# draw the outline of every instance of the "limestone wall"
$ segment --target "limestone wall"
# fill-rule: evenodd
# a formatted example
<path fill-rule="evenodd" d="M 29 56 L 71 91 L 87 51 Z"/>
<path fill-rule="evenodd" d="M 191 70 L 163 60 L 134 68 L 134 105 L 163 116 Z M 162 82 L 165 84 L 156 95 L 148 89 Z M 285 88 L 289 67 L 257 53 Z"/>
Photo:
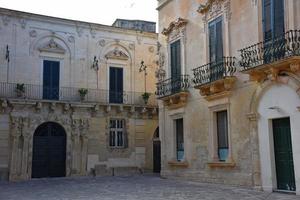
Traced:
<path fill-rule="evenodd" d="M 260 178 L 260 164 L 258 152 L 258 144 L 257 135 L 253 135 L 253 131 L 255 127 L 251 121 L 250 108 L 254 93 L 260 85 L 249 80 L 249 76 L 240 72 L 240 68 L 235 74 L 237 81 L 231 92 L 230 97 L 217 100 L 207 101 L 193 86 L 189 89 L 189 93 L 187 105 L 182 108 L 176 109 L 169 109 L 161 101 L 159 111 L 159 125 L 161 134 L 162 146 L 162 175 L 169 177 L 179 177 L 214 183 L 223 183 L 250 186 L 257 186 L 261 185 Z M 168 37 L 162 34 L 163 29 L 168 27 L 179 18 L 188 20 L 183 32 L 185 40 L 185 54 L 183 55 L 185 62 L 182 67 L 183 74 L 188 74 L 192 80 L 193 76 L 192 69 L 200 66 L 209 63 L 208 40 L 208 23 L 213 19 L 219 16 L 223 17 L 223 40 L 224 56 L 236 56 L 239 62 L 241 58 L 238 50 L 259 42 L 262 40 L 261 10 L 261 1 L 242 1 L 238 0 L 224 1 L 220 7 L 215 6 L 206 16 L 196 11 L 200 5 L 205 5 L 207 0 L 188 0 L 184 1 L 172 0 L 161 0 L 159 3 L 159 41 L 162 45 L 160 52 L 161 58 L 166 57 L 160 66 L 166 71 L 166 78 L 170 78 L 170 62 L 168 46 Z M 229 127 L 232 158 L 235 164 L 234 168 L 221 167 L 211 168 L 208 164 L 212 159 L 213 146 L 210 137 L 213 125 L 212 116 L 210 110 L 215 107 L 221 107 L 226 107 L 229 114 Z M 185 160 L 188 166 L 176 166 L 170 164 L 170 161 L 176 160 L 175 147 L 175 133 L 173 120 L 179 117 L 183 117 L 184 123 L 184 136 Z M 297 23 L 300 19 L 296 13 L 292 14 L 291 9 L 293 10 L 300 5 L 299 1 L 286 1 L 286 24 L 287 30 L 298 28 Z M 174 37 L 178 34 L 175 30 L 169 37 Z"/>
<path fill-rule="evenodd" d="M 56 18 L 37 15 L 3 9 L 0 9 L 0 14 L 1 20 L 0 27 L 0 50 L 1 54 L 0 63 L 0 82 L 18 83 L 22 83 L 38 85 L 42 85 L 42 61 L 45 59 L 60 60 L 60 87 L 92 88 L 108 90 L 108 75 L 110 66 L 123 67 L 126 82 L 123 90 L 128 91 L 144 92 L 144 80 L 144 74 L 138 72 L 142 59 L 148 67 L 147 87 L 148 91 L 153 93 L 155 90 L 155 80 L 154 75 L 156 64 L 155 60 L 156 50 L 157 34 L 153 33 L 143 32 L 102 25 Z M 108 53 L 117 49 L 128 56 L 128 60 L 109 59 L 106 57 Z M 55 51 L 46 51 L 40 50 L 52 40 L 65 52 L 63 53 L 55 53 Z M 99 72 L 95 71 L 92 66 L 95 55 L 99 63 Z M 5 58 L 7 44 L 10 52 L 10 59 L 9 64 Z"/>

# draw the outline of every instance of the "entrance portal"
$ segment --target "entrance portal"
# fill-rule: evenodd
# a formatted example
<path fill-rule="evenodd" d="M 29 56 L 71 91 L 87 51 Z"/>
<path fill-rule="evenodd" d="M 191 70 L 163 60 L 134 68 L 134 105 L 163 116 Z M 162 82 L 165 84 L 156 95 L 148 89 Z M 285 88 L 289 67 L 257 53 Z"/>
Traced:
<path fill-rule="evenodd" d="M 32 169 L 32 178 L 53 177 L 61 177 L 65 176 L 66 166 L 66 134 L 64 128 L 60 125 L 56 123 L 52 122 L 48 122 L 40 125 L 36 130 L 34 134 L 33 141 L 33 146 Z"/>

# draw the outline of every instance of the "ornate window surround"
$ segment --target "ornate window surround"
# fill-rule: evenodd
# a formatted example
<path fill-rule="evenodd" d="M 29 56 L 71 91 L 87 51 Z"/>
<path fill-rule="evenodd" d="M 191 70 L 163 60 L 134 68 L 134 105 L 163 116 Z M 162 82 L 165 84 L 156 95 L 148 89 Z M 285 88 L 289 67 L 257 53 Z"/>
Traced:
<path fill-rule="evenodd" d="M 186 24 L 189 22 L 185 19 L 181 18 L 177 18 L 176 20 L 170 23 L 168 27 L 163 29 L 162 34 L 166 36 L 167 46 L 167 57 L 166 62 L 167 60 L 166 67 L 166 77 L 170 77 L 171 73 L 171 55 L 170 57 L 171 51 L 171 44 L 179 40 L 180 40 L 181 52 L 181 71 L 182 75 L 186 74 Z"/>
<path fill-rule="evenodd" d="M 219 17 L 222 17 L 223 35 L 223 52 L 224 56 L 230 56 L 231 51 L 230 42 L 230 31 L 229 31 L 231 16 L 231 4 L 230 0 L 208 0 L 208 2 L 204 5 L 200 5 L 197 11 L 204 16 L 203 17 L 202 19 L 204 24 L 204 32 L 206 36 L 205 43 L 206 41 L 206 57 L 208 62 L 209 60 L 209 39 L 208 26 L 210 22 Z"/>

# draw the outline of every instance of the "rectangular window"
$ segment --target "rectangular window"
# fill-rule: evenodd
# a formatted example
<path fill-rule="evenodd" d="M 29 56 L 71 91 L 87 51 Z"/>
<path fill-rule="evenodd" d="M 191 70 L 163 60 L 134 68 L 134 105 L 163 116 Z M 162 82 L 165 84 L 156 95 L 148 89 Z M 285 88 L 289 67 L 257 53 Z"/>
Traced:
<path fill-rule="evenodd" d="M 125 120 L 121 119 L 114 119 L 110 120 L 110 130 L 109 139 L 109 143 L 111 147 L 125 147 L 125 141 L 124 143 L 125 135 Z"/>
<path fill-rule="evenodd" d="M 227 111 L 221 111 L 216 113 L 217 123 L 217 129 L 218 147 L 218 152 L 219 160 L 222 161 L 226 161 L 226 160 L 228 156 L 228 126 Z"/>
<path fill-rule="evenodd" d="M 184 140 L 183 123 L 183 119 L 181 118 L 182 119 L 177 119 L 175 120 L 176 136 L 176 151 L 177 161 L 183 161 L 184 157 Z"/>
<path fill-rule="evenodd" d="M 210 62 L 216 62 L 222 60 L 223 56 L 223 40 L 222 21 L 222 17 L 220 17 L 214 20 L 209 23 L 209 52 Z"/>
<path fill-rule="evenodd" d="M 178 40 L 174 42 L 170 45 L 171 57 L 171 78 L 179 78 L 177 77 L 181 75 L 181 51 L 180 40 Z"/>
<path fill-rule="evenodd" d="M 264 40 L 266 41 L 271 40 L 281 35 L 285 32 L 284 21 L 284 0 L 263 0 L 263 24 Z"/>

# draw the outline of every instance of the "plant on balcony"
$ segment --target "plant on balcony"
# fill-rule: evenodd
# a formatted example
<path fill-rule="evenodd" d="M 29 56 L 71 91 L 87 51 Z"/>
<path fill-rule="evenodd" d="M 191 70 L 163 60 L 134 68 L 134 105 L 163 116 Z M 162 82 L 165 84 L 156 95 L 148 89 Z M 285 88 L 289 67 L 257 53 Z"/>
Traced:
<path fill-rule="evenodd" d="M 85 98 L 88 92 L 88 89 L 84 88 L 82 88 L 78 90 L 78 92 L 80 96 L 81 101 L 85 100 Z"/>
<path fill-rule="evenodd" d="M 23 97 L 25 93 L 25 87 L 24 83 L 21 84 L 17 83 L 15 91 L 17 95 L 17 97 Z"/>
<path fill-rule="evenodd" d="M 141 95 L 146 105 L 148 102 L 149 98 L 151 94 L 146 92 Z"/>

